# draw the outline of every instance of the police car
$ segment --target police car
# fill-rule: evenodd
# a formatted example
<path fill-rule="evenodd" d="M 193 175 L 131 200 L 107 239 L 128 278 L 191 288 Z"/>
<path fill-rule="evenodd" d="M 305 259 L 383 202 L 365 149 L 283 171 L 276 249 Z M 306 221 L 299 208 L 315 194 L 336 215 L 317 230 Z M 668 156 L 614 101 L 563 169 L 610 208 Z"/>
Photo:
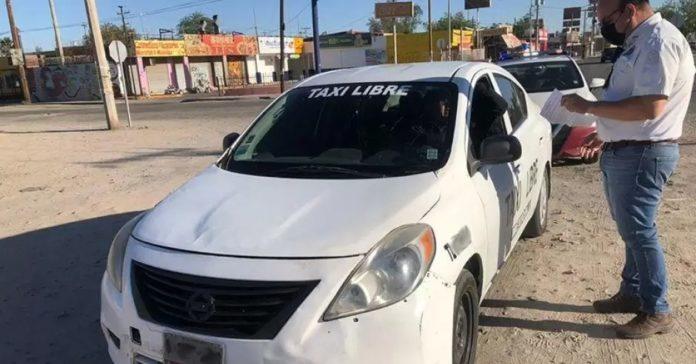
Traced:
<path fill-rule="evenodd" d="M 222 158 L 153 207 L 126 224 L 113 240 L 101 286 L 101 324 L 112 360 L 119 363 L 473 363 L 475 356 L 479 304 L 491 285 L 491 281 L 520 238 L 538 236 L 545 231 L 550 188 L 551 128 L 513 75 L 493 64 L 452 62 L 376 66 L 330 72 L 308 79 L 270 104 L 244 133 L 225 136 Z"/>
<path fill-rule="evenodd" d="M 538 105 L 542 107 L 555 88 L 565 94 L 577 94 L 588 100 L 597 100 L 591 90 L 602 88 L 606 80 L 599 78 L 594 78 L 588 83 L 576 62 L 571 57 L 562 55 L 545 55 L 534 57 L 525 57 L 497 63 L 515 76 L 529 94 L 530 98 Z M 576 159 L 581 157 L 580 149 L 586 137 L 596 132 L 596 125 L 588 125 L 571 127 L 562 125 L 553 125 L 553 132 L 554 138 L 553 149 L 554 159 Z"/>

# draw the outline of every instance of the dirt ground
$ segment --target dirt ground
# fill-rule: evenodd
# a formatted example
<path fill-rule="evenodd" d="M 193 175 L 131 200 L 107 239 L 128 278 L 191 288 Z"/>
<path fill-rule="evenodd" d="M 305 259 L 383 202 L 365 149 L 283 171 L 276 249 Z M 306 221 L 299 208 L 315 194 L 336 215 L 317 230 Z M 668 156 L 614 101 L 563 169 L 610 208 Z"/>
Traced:
<path fill-rule="evenodd" d="M 108 363 L 99 327 L 99 283 L 111 239 L 119 227 L 137 212 L 148 208 L 215 160 L 225 133 L 240 130 L 268 101 L 239 100 L 188 105 L 164 103 L 158 107 L 144 104 L 133 105 L 138 118 L 136 129 L 108 132 L 94 130 L 102 127 L 101 106 L 85 105 L 6 106 L 0 108 L 0 333 L 0 363 Z M 659 220 L 660 235 L 665 246 L 671 280 L 670 299 L 676 314 L 677 327 L 674 333 L 641 341 L 615 340 L 611 326 L 631 319 L 628 315 L 599 315 L 591 312 L 590 302 L 616 292 L 624 251 L 602 196 L 598 165 L 563 165 L 553 169 L 553 191 L 549 231 L 542 238 L 520 242 L 497 277 L 481 311 L 478 363 L 696 363 L 696 246 L 693 242 L 695 217 L 692 210 L 696 196 L 696 123 L 691 113 L 680 166 L 667 191 Z"/>

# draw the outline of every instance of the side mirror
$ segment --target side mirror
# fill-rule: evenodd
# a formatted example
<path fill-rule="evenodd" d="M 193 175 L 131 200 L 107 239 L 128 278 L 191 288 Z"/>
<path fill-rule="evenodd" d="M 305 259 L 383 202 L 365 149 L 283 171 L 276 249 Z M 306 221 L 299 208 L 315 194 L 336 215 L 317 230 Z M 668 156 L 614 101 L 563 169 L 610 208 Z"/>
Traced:
<path fill-rule="evenodd" d="M 234 132 L 227 135 L 223 138 L 223 151 L 225 151 L 230 148 L 239 137 L 241 135 L 238 133 Z"/>
<path fill-rule="evenodd" d="M 508 135 L 500 135 L 487 138 L 481 143 L 481 153 L 480 162 L 483 164 L 502 164 L 516 161 L 521 157 L 522 151 L 521 143 L 516 137 Z"/>
<path fill-rule="evenodd" d="M 589 88 L 591 89 L 595 89 L 602 88 L 605 86 L 606 82 L 606 80 L 601 78 L 593 78 L 590 83 Z"/>

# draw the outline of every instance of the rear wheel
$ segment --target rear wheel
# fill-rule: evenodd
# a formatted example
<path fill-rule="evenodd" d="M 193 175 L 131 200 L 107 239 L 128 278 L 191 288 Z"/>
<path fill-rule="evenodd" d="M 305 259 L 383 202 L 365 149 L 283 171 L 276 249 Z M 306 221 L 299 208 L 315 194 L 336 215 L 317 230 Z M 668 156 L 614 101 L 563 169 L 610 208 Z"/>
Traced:
<path fill-rule="evenodd" d="M 475 361 L 476 347 L 478 331 L 479 299 L 478 290 L 475 278 L 468 270 L 464 270 L 458 279 L 456 293 L 455 293 L 453 325 L 453 364 L 473 364 Z"/>
<path fill-rule="evenodd" d="M 523 233 L 523 238 L 535 238 L 541 236 L 546 230 L 548 218 L 548 203 L 550 191 L 550 180 L 549 171 L 547 170 L 544 175 L 537 205 L 534 212 L 532 219 L 530 220 Z"/>

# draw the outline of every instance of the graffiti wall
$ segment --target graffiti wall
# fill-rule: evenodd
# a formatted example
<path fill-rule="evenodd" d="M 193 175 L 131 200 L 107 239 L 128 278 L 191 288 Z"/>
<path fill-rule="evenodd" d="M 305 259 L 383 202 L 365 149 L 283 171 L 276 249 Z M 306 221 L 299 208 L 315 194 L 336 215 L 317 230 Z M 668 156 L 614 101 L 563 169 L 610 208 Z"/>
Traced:
<path fill-rule="evenodd" d="M 255 37 L 240 35 L 185 35 L 184 39 L 186 54 L 189 56 L 211 56 L 234 55 L 256 55 L 258 51 Z"/>
<path fill-rule="evenodd" d="M 199 93 L 206 92 L 210 92 L 212 87 L 211 80 L 211 67 L 209 63 L 193 63 L 190 65 L 190 69 L 192 81 L 192 88 L 194 92 Z"/>
<path fill-rule="evenodd" d="M 244 59 L 229 59 L 227 65 L 228 83 L 232 85 L 240 85 L 244 84 L 246 79 L 244 69 L 244 63 L 245 63 Z"/>
<path fill-rule="evenodd" d="M 100 89 L 95 66 L 92 62 L 87 64 L 57 65 L 48 65 L 41 67 L 31 69 L 30 76 L 31 87 L 33 96 L 36 101 L 43 102 L 87 101 L 100 99 Z"/>

